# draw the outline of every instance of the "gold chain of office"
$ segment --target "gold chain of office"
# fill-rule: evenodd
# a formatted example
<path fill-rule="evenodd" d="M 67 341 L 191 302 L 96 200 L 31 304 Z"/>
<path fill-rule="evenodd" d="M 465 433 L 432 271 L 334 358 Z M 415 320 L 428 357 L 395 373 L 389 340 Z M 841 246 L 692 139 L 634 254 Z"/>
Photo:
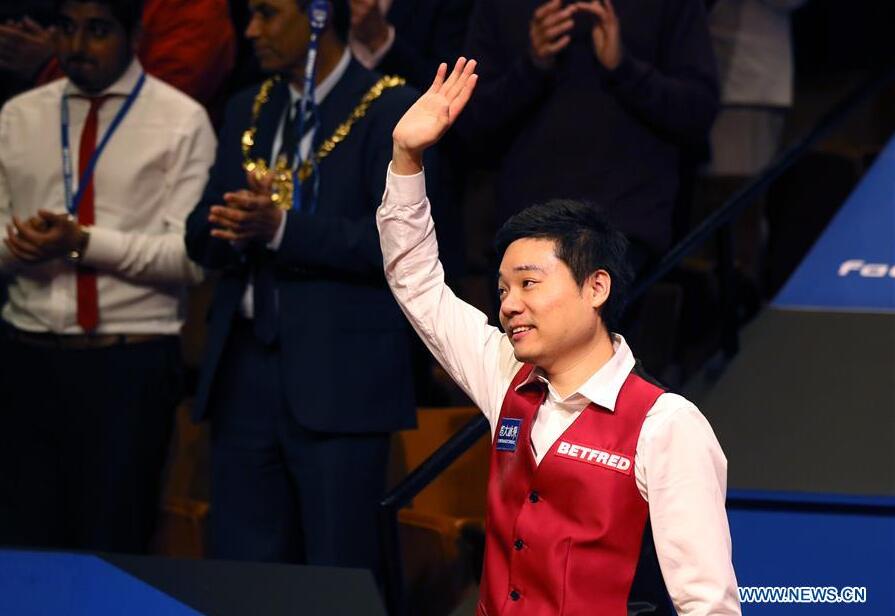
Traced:
<path fill-rule="evenodd" d="M 278 208 L 287 210 L 292 206 L 293 175 L 285 154 L 279 154 L 272 170 L 263 158 L 251 159 L 249 155 L 254 145 L 258 119 L 262 108 L 269 100 L 270 92 L 276 83 L 281 79 L 279 75 L 265 81 L 261 86 L 253 102 L 251 125 L 242 135 L 241 145 L 244 162 L 243 169 L 260 179 L 272 171 L 271 199 Z M 331 136 L 322 142 L 314 155 L 302 162 L 297 174 L 300 183 L 309 178 L 315 166 L 332 152 L 338 144 L 346 139 L 355 123 L 366 115 L 369 107 L 385 90 L 406 84 L 404 78 L 393 76 L 385 76 L 378 80 L 365 94 L 347 119 L 337 127 Z"/>

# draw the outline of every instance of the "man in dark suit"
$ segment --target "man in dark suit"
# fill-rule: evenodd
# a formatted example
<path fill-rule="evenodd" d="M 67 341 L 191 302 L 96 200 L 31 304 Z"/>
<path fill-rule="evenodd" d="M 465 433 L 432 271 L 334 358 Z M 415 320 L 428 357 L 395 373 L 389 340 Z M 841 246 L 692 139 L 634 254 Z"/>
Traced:
<path fill-rule="evenodd" d="M 383 191 L 386 169 L 391 156 L 391 129 L 415 98 L 414 93 L 361 67 L 347 51 L 348 8 L 346 0 L 333 0 L 317 53 L 316 102 L 303 121 L 298 116 L 310 34 L 308 0 L 249 0 L 251 19 L 246 31 L 262 68 L 280 77 L 236 95 L 228 106 L 207 190 L 188 220 L 186 239 L 189 255 L 207 268 L 222 272 L 209 315 L 208 341 L 194 409 L 195 419 L 211 419 L 212 448 L 211 551 L 214 557 L 377 568 L 375 505 L 384 491 L 389 432 L 414 426 L 414 407 L 405 322 L 385 283 L 374 215 Z M 281 154 L 286 167 L 300 168 L 300 161 L 316 161 L 309 176 L 292 188 L 300 197 L 290 210 L 278 209 L 276 200 L 290 202 L 283 183 L 245 173 L 246 160 L 272 168 Z M 371 100 L 363 113 L 325 155 L 326 142 L 366 98 Z M 301 135 L 295 125 L 311 129 Z M 256 129 L 246 142 L 245 130 Z"/>

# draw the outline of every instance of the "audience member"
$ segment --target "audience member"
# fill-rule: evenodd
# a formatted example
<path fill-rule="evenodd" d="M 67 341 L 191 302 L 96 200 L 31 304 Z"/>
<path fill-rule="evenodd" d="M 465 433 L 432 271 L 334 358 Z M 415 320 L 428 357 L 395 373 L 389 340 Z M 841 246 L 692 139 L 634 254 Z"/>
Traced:
<path fill-rule="evenodd" d="M 180 399 L 179 308 L 184 285 L 201 280 L 202 272 L 186 256 L 183 238 L 184 219 L 201 194 L 216 141 L 204 109 L 181 92 L 146 74 L 135 56 L 140 14 L 139 3 L 132 0 L 61 0 L 58 7 L 59 61 L 66 78 L 14 97 L 0 111 L 0 217 L 6 225 L 6 236 L 0 250 L 0 267 L 11 276 L 9 299 L 2 312 L 11 360 L 0 377 L 6 396 L 0 410 L 6 464 L 0 473 L 10 478 L 4 497 L 13 514 L 12 540 L 25 544 L 139 553 L 147 547 L 157 509 L 159 484 L 175 408 Z"/>
<path fill-rule="evenodd" d="M 348 41 L 353 54 L 366 68 L 386 74 L 395 74 L 405 77 L 411 85 L 421 89 L 427 88 L 439 63 L 458 56 L 462 47 L 474 0 L 351 0 L 351 24 Z"/>
<path fill-rule="evenodd" d="M 54 0 L 0 0 L 0 105 L 13 96 L 32 86 L 37 73 L 53 54 L 53 47 L 49 27 L 52 23 L 54 13 L 53 8 Z"/>
<path fill-rule="evenodd" d="M 706 200 L 703 209 L 716 209 L 750 178 L 761 172 L 779 151 L 787 112 L 793 103 L 793 64 L 790 27 L 790 12 L 804 4 L 806 0 L 718 0 L 709 15 L 709 26 L 719 67 L 722 107 L 711 132 L 711 160 L 706 170 L 708 177 L 703 193 Z M 760 282 L 767 225 L 761 205 L 749 209 L 737 224 L 736 254 L 742 271 L 754 285 Z"/>
<path fill-rule="evenodd" d="M 556 0 L 541 3 L 504 0 L 480 0 L 473 14 L 466 53 L 479 60 L 480 84 L 457 128 L 481 148 L 488 143 L 500 158 L 497 185 L 497 223 L 530 204 L 550 198 L 571 198 L 603 204 L 614 223 L 632 240 L 632 261 L 638 269 L 668 246 L 671 236 L 671 215 L 679 182 L 678 171 L 682 148 L 703 144 L 716 111 L 718 95 L 714 62 L 702 0 L 655 0 L 647 3 L 625 0 L 566 3 Z"/>
<path fill-rule="evenodd" d="M 399 80 L 381 79 L 354 60 L 346 44 L 350 16 L 347 0 L 322 3 L 331 12 L 317 38 L 316 91 L 304 102 L 306 58 L 310 52 L 311 12 L 318 22 L 318 2 L 287 0 L 249 0 L 251 15 L 247 30 L 262 68 L 275 77 L 235 96 L 228 104 L 216 160 L 203 198 L 188 219 L 186 241 L 190 256 L 207 268 L 221 271 L 209 318 L 207 346 L 193 416 L 211 421 L 212 473 L 210 555 L 219 558 L 378 568 L 376 505 L 384 491 L 389 432 L 414 426 L 415 412 L 408 355 L 409 331 L 385 283 L 374 215 L 384 188 L 384 177 L 391 154 L 391 130 L 415 97 Z"/>
<path fill-rule="evenodd" d="M 177 88 L 208 107 L 213 105 L 233 67 L 235 50 L 235 36 L 229 16 L 226 0 L 145 0 L 142 12 L 142 23 L 137 56 L 148 73 Z M 52 35 L 49 27 L 44 27 L 32 19 L 26 18 L 16 24 L 0 27 L 0 68 L 14 72 L 21 78 L 41 85 L 63 76 L 63 71 L 53 56 Z M 13 56 L 1 52 L 7 44 L 23 51 Z"/>

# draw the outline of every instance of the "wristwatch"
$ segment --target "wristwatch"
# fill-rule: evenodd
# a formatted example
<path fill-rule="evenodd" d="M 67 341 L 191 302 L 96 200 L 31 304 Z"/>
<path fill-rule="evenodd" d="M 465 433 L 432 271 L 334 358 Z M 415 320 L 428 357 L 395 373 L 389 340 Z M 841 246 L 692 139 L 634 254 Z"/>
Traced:
<path fill-rule="evenodd" d="M 90 233 L 88 228 L 83 225 L 78 225 L 78 242 L 77 247 L 69 251 L 66 257 L 68 261 L 75 264 L 80 263 L 83 257 L 90 239 Z"/>

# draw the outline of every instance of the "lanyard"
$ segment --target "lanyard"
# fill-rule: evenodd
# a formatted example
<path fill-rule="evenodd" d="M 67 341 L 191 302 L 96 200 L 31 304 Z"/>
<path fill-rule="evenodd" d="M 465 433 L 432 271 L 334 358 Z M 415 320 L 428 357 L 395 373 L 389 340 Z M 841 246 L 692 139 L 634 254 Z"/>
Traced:
<path fill-rule="evenodd" d="M 313 0 L 308 8 L 308 15 L 311 29 L 304 74 L 302 98 L 297 125 L 297 133 L 296 152 L 294 157 L 299 163 L 293 171 L 293 210 L 302 211 L 302 196 L 301 183 L 297 172 L 301 167 L 301 141 L 304 134 L 304 126 L 305 118 L 311 106 L 315 102 L 316 72 L 316 62 L 320 35 L 324 30 L 329 14 L 329 3 L 325 0 Z M 309 213 L 315 213 L 317 202 L 317 197 L 319 193 L 319 175 L 316 162 L 313 162 L 314 168 L 312 175 L 314 183 L 309 208 Z M 313 137 L 308 156 L 313 160 Z M 315 131 L 319 123 L 314 113 Z"/>
<path fill-rule="evenodd" d="M 69 94 L 64 94 L 61 103 L 61 130 L 63 175 L 66 209 L 72 216 L 76 215 L 86 187 L 91 181 L 98 159 L 111 137 L 130 109 L 144 85 L 146 77 L 145 73 L 141 73 L 139 79 L 103 135 L 78 182 L 78 192 L 72 197 L 72 181 L 73 177 L 69 136 L 69 113 L 68 102 Z"/>

